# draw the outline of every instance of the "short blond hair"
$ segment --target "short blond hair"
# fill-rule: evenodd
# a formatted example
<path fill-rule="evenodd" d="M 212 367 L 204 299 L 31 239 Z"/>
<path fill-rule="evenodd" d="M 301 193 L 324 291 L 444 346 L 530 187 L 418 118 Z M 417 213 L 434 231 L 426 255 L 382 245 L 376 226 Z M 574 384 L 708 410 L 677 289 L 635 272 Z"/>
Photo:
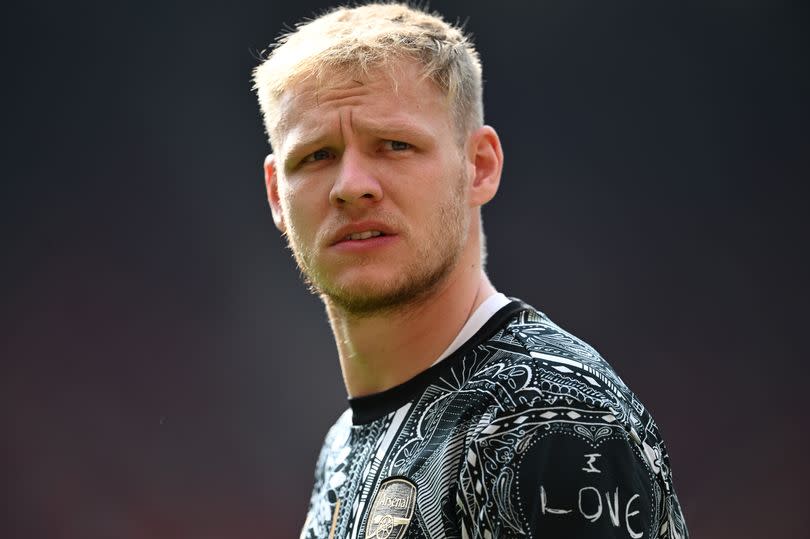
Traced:
<path fill-rule="evenodd" d="M 480 58 L 470 39 L 461 28 L 447 23 L 440 15 L 428 13 L 407 5 L 395 3 L 374 3 L 355 7 L 339 7 L 317 18 L 297 25 L 296 29 L 280 36 L 264 60 L 253 72 L 254 89 L 257 93 L 271 145 L 278 143 L 279 101 L 284 91 L 300 81 L 314 78 L 317 84 L 338 72 L 368 74 L 370 70 L 393 66 L 397 61 L 410 60 L 419 62 L 423 67 L 423 74 L 432 81 L 444 92 L 461 140 L 470 132 L 483 124 L 482 73 Z"/>

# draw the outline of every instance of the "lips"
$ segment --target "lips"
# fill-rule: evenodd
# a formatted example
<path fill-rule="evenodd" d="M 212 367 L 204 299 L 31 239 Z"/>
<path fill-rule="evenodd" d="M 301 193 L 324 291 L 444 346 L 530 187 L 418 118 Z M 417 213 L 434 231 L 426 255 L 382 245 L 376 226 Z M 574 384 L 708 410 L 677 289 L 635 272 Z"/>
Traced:
<path fill-rule="evenodd" d="M 381 232 L 376 230 L 366 231 L 358 233 L 351 234 L 345 237 L 342 241 L 353 240 L 363 240 L 378 236 L 385 235 Z"/>
<path fill-rule="evenodd" d="M 395 235 L 395 232 L 388 226 L 378 222 L 368 221 L 353 223 L 340 228 L 332 237 L 330 245 L 334 245 L 348 241 L 361 241 L 379 237 Z"/>

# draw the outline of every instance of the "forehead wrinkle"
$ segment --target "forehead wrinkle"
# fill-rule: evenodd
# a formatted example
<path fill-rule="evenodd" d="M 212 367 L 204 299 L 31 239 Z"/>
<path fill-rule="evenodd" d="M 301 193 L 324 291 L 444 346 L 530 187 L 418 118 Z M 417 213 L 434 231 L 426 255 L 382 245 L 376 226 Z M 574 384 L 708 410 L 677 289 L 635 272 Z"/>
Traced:
<path fill-rule="evenodd" d="M 322 87 L 318 86 L 313 89 L 304 90 L 300 95 L 302 99 L 305 99 L 306 94 L 310 93 L 314 94 L 315 107 L 309 107 L 309 109 L 316 109 L 325 104 L 334 104 L 341 105 L 344 101 L 355 99 L 371 92 L 369 85 L 357 80 L 353 80 L 348 84 L 335 84 L 330 86 Z"/>
<path fill-rule="evenodd" d="M 338 129 L 341 136 L 345 141 L 347 137 L 347 134 L 344 130 L 344 114 L 338 113 L 339 118 L 338 123 Z M 345 128 L 351 133 L 353 128 L 352 125 L 352 110 L 350 107 L 346 112 L 345 116 L 346 116 Z"/>
<path fill-rule="evenodd" d="M 375 135 L 400 132 L 433 137 L 442 135 L 434 129 L 428 129 L 411 114 L 418 114 L 435 103 L 448 115 L 446 123 L 452 128 L 452 118 L 445 102 L 437 103 L 438 98 L 445 97 L 432 81 L 422 79 L 415 81 L 415 87 L 403 95 L 397 79 L 390 73 L 382 72 L 382 76 L 365 81 L 349 76 L 336 75 L 328 85 L 309 80 L 292 86 L 280 97 L 281 111 L 279 122 L 281 147 L 297 148 L 310 145 L 329 137 L 328 133 L 331 129 L 325 120 L 329 115 L 323 113 L 323 106 L 339 108 L 336 119 L 338 132 L 345 138 L 347 128 L 352 132 L 365 132 Z M 364 111 L 353 111 L 353 104 L 363 105 L 363 96 L 381 92 L 390 94 L 393 101 L 383 104 L 383 110 L 377 110 L 370 115 Z M 426 94 L 420 91 L 425 83 L 435 91 Z M 388 108 L 393 103 L 403 104 L 410 101 L 410 106 Z M 380 112 L 386 117 L 386 121 L 381 121 L 374 116 Z"/>
<path fill-rule="evenodd" d="M 430 129 L 422 123 L 414 121 L 408 118 L 396 117 L 383 122 L 371 117 L 355 123 L 361 124 L 357 129 L 360 131 L 383 138 L 392 134 L 403 134 L 421 138 L 438 136 L 434 129 Z"/>
<path fill-rule="evenodd" d="M 303 123 L 303 133 L 319 132 L 324 125 L 323 116 L 320 110 L 322 106 L 330 105 L 341 106 L 346 104 L 351 105 L 351 101 L 369 92 L 361 81 L 352 80 L 350 85 L 336 86 L 325 88 L 309 85 L 300 85 L 285 92 L 279 100 L 280 115 L 277 125 L 281 146 L 285 145 L 286 140 L 290 134 L 296 131 L 300 132 Z M 311 129 L 309 124 L 315 125 Z"/>

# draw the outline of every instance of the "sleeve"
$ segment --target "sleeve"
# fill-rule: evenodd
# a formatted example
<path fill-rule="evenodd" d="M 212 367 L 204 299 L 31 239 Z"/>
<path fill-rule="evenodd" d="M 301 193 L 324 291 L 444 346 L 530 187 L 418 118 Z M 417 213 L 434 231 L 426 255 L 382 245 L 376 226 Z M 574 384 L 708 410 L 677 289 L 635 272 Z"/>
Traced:
<path fill-rule="evenodd" d="M 331 528 L 336 505 L 339 499 L 337 490 L 341 483 L 334 480 L 335 476 L 343 474 L 346 456 L 349 452 L 347 448 L 351 423 L 351 413 L 347 410 L 330 429 L 326 436 L 317 460 L 314 477 L 314 483 L 305 521 L 299 539 L 320 538 L 327 537 Z"/>
<path fill-rule="evenodd" d="M 634 539 L 658 537 L 662 491 L 645 457 L 643 450 L 615 420 L 609 412 L 571 407 L 525 411 L 494 420 L 481 430 L 469 446 L 459 481 L 458 509 L 461 514 L 462 538 L 519 538 Z"/>

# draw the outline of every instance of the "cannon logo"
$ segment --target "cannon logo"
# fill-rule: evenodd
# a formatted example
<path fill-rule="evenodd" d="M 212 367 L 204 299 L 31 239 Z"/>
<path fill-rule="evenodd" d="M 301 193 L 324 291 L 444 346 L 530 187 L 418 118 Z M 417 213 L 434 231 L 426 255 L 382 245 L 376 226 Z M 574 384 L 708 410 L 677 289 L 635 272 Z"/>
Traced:
<path fill-rule="evenodd" d="M 402 539 L 413 515 L 416 498 L 416 486 L 408 480 L 403 478 L 392 478 L 386 480 L 381 484 L 374 500 L 367 520 L 365 537 L 369 539 Z"/>

